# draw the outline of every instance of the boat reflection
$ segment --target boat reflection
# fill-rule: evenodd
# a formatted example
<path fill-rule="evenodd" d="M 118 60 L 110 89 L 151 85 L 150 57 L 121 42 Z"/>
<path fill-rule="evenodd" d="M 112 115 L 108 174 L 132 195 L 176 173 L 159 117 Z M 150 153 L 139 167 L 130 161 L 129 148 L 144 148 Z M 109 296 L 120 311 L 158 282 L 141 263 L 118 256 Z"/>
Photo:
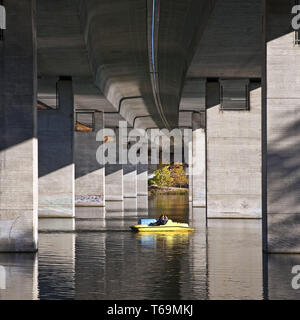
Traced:
<path fill-rule="evenodd" d="M 188 245 L 189 238 L 189 234 L 188 232 L 184 233 L 168 232 L 156 232 L 154 233 L 137 233 L 136 236 L 137 240 L 139 240 L 140 244 L 145 247 L 149 247 L 156 248 L 156 247 L 163 248 L 171 248 L 175 247 L 178 248 L 178 246 Z"/>

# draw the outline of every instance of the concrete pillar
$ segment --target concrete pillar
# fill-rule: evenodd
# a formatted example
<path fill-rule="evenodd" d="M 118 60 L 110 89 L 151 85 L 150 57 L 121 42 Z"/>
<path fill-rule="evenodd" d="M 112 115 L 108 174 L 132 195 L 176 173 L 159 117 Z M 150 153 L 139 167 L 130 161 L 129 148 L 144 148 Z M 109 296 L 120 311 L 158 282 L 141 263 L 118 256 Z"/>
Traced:
<path fill-rule="evenodd" d="M 138 164 L 137 167 L 137 205 L 138 213 L 148 212 L 148 165 Z"/>
<path fill-rule="evenodd" d="M 270 252 L 291 253 L 300 252 L 300 198 L 299 194 L 300 186 L 300 128 L 299 124 L 300 118 L 300 92 L 299 88 L 300 70 L 300 55 L 299 46 L 294 44 L 295 34 L 291 28 L 291 10 L 296 1 L 290 0 L 266 0 L 264 4 L 264 38 L 265 44 L 264 48 L 263 89 L 263 212 L 264 250 Z"/>
<path fill-rule="evenodd" d="M 116 164 L 106 164 L 105 167 L 105 208 L 107 213 L 111 212 L 120 213 L 124 211 L 124 204 L 123 169 L 123 165 L 118 163 Z M 118 140 L 119 130 L 115 129 L 117 145 L 117 154 L 119 151 Z"/>
<path fill-rule="evenodd" d="M 207 218 L 261 218 L 261 90 L 260 85 L 250 82 L 249 86 L 250 106 L 249 110 L 230 110 L 222 111 L 220 107 L 220 88 L 218 82 L 207 82 Z"/>
<path fill-rule="evenodd" d="M 206 207 L 206 144 L 205 121 L 205 112 L 200 113 L 193 113 L 192 124 L 193 131 L 192 144 L 192 186 L 191 190 L 192 194 L 192 203 L 193 207 Z"/>
<path fill-rule="evenodd" d="M 85 206 L 98 206 L 103 207 L 105 202 L 104 198 L 105 176 L 105 171 L 104 166 L 102 166 L 97 162 L 96 153 L 100 143 L 96 141 L 96 135 L 98 131 L 104 127 L 104 122 L 103 112 L 96 112 L 93 113 L 94 119 L 94 126 L 93 131 L 84 132 L 80 131 L 75 131 L 75 179 L 75 194 L 76 206 L 80 207 Z"/>
<path fill-rule="evenodd" d="M 4 41 L 0 41 L 0 153 L 0 251 L 8 252 L 37 251 L 37 211 L 38 191 L 36 121 L 37 103 L 36 98 L 37 94 L 36 75 L 36 39 L 35 12 L 35 1 L 28 0 L 24 1 L 12 0 L 6 1 L 7 23 L 7 28 L 4 32 Z"/>
<path fill-rule="evenodd" d="M 191 136 L 188 142 L 187 141 L 187 146 L 185 146 L 187 149 L 187 153 L 188 157 L 187 162 L 188 165 L 187 170 L 189 186 L 189 202 L 192 207 L 193 197 L 193 170 L 192 166 L 193 162 L 193 144 L 192 133 Z M 193 121 L 192 122 L 193 114 L 191 114 L 191 124 Z"/>
<path fill-rule="evenodd" d="M 38 115 L 39 163 L 39 217 L 75 217 L 75 211 L 74 204 L 75 200 L 74 180 L 75 174 L 74 170 L 73 149 L 73 137 L 74 133 L 73 112 L 73 99 L 72 80 L 67 77 L 61 77 L 57 84 L 58 104 L 57 109 L 49 110 L 39 110 Z"/>
<path fill-rule="evenodd" d="M 123 179 L 124 201 L 124 211 L 132 213 L 137 214 L 137 167 L 136 165 L 126 164 L 127 165 L 123 165 Z"/>

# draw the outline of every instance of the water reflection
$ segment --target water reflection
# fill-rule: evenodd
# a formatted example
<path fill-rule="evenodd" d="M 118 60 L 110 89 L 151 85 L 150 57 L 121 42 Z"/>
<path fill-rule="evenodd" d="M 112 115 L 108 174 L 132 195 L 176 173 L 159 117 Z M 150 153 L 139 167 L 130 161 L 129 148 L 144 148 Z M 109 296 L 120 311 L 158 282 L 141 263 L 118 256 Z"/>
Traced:
<path fill-rule="evenodd" d="M 209 299 L 263 299 L 262 259 L 261 238 L 261 220 L 228 219 L 217 219 L 208 220 L 208 262 L 209 270 L 208 274 L 209 288 Z"/>
<path fill-rule="evenodd" d="M 38 297 L 38 260 L 36 254 L 0 254 L 0 300 L 36 300 Z"/>
<path fill-rule="evenodd" d="M 139 244 L 143 247 L 148 247 L 162 249 L 171 249 L 178 246 L 187 245 L 188 243 L 190 233 L 175 233 L 165 232 L 161 232 L 159 233 L 136 233 L 136 238 L 139 242 Z"/>
<path fill-rule="evenodd" d="M 182 296 L 181 288 L 184 284 L 185 274 L 188 274 L 189 254 L 189 234 L 173 234 L 141 235 L 130 232 L 114 233 L 113 232 L 89 234 L 81 233 L 77 236 L 76 243 L 76 298 L 81 299 L 151 299 L 154 297 L 157 299 L 180 299 Z"/>
<path fill-rule="evenodd" d="M 209 220 L 206 227 L 205 209 L 189 207 L 188 197 L 182 196 L 170 196 L 162 195 L 152 199 L 149 204 L 149 217 L 157 217 L 164 213 L 176 221 L 189 222 L 195 229 L 195 233 L 172 233 L 142 234 L 130 232 L 129 226 L 135 223 L 138 218 L 115 214 L 103 216 L 99 215 L 100 211 L 92 208 L 81 210 L 81 217 L 76 219 L 41 219 L 39 226 L 39 253 L 35 255 L 29 254 L 0 254 L 0 299 L 198 299 L 299 299 L 300 290 L 293 290 L 291 284 L 293 276 L 290 271 L 294 265 L 300 265 L 300 255 L 265 255 L 263 260 L 261 244 L 261 220 L 232 220 L 218 219 Z"/>
<path fill-rule="evenodd" d="M 73 299 L 75 294 L 75 248 L 76 234 L 69 232 L 60 232 L 53 230 L 47 233 L 45 232 L 39 234 L 39 273 L 38 277 L 39 293 L 39 299 Z"/>
<path fill-rule="evenodd" d="M 265 293 L 265 297 L 271 300 L 286 299 L 300 300 L 300 290 L 293 289 L 292 284 L 292 280 L 295 275 L 296 274 L 292 274 L 292 270 L 293 266 L 300 265 L 300 254 L 271 254 L 264 257 L 265 277 L 264 281 L 267 289 Z M 300 284 L 299 279 L 296 283 Z"/>
<path fill-rule="evenodd" d="M 151 198 L 149 202 L 149 215 L 156 218 L 165 213 L 168 217 L 180 222 L 187 222 L 189 218 L 189 205 L 188 196 L 182 195 L 167 195 L 161 194 L 163 195 L 158 195 Z"/>

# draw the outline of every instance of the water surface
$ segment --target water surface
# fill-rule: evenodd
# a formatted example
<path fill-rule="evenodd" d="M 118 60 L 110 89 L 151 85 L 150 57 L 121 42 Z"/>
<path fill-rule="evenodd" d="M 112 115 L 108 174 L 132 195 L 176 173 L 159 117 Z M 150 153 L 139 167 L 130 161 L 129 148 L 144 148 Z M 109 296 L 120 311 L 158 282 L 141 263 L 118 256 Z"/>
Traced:
<path fill-rule="evenodd" d="M 189 223 L 195 228 L 195 232 L 190 234 L 140 234 L 131 232 L 129 226 L 137 221 L 139 213 L 106 215 L 106 219 L 40 219 L 39 248 L 38 254 L 0 254 L 0 299 L 260 299 L 267 298 L 272 299 L 287 298 L 299 299 L 300 292 L 291 288 L 291 269 L 293 265 L 300 264 L 300 255 L 272 255 L 263 260 L 261 244 L 261 220 L 233 220 L 217 219 L 209 220 L 207 228 L 205 221 L 205 210 L 201 208 L 190 208 L 187 197 L 183 195 L 159 195 L 149 201 L 149 217 L 157 217 L 162 214 L 166 214 L 174 220 Z"/>

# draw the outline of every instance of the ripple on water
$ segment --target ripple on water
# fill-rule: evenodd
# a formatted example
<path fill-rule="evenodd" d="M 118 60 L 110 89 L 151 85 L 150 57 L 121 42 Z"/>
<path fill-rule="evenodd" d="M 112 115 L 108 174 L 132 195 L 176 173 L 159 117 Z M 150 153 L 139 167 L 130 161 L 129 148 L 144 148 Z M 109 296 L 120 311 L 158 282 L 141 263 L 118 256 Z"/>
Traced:
<path fill-rule="evenodd" d="M 177 221 L 188 222 L 195 227 L 195 232 L 190 234 L 140 234 L 130 232 L 129 226 L 136 222 L 137 218 L 120 216 L 115 215 L 106 219 L 79 219 L 74 223 L 62 220 L 43 221 L 39 238 L 39 255 L 25 256 L 0 255 L 0 286 L 7 285 L 6 295 L 0 289 L 0 299 L 10 298 L 71 299 L 262 299 L 264 295 L 270 298 L 297 298 L 298 293 L 291 289 L 290 264 L 300 264 L 298 255 L 289 258 L 285 255 L 272 255 L 269 259 L 269 273 L 268 282 L 262 277 L 261 220 L 209 220 L 207 229 L 205 225 L 205 209 L 189 207 L 188 199 L 184 196 L 169 196 L 161 195 L 151 200 L 149 204 L 149 216 L 154 217 L 164 214 Z"/>

